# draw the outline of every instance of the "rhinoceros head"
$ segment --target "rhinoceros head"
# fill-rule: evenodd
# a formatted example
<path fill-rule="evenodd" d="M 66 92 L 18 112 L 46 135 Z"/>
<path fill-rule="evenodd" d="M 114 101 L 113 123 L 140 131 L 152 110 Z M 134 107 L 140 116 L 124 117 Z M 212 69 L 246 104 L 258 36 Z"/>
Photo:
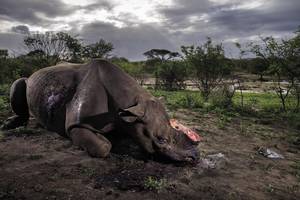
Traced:
<path fill-rule="evenodd" d="M 149 153 L 154 154 L 159 154 L 168 158 L 174 161 L 193 162 L 197 161 L 199 157 L 199 153 L 197 150 L 198 141 L 191 139 L 180 127 L 174 128 L 171 126 L 169 118 L 162 104 L 158 100 L 154 99 L 150 99 L 142 102 L 139 102 L 135 105 L 121 111 L 119 115 L 123 122 L 126 123 L 129 128 L 129 133 L 140 145 L 144 149 Z"/>

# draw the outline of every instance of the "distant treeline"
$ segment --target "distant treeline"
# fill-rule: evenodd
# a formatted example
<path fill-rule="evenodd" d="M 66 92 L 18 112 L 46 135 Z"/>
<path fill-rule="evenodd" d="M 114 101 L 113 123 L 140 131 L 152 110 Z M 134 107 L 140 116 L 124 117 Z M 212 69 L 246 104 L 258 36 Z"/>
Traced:
<path fill-rule="evenodd" d="M 242 89 L 243 80 L 240 77 L 236 76 L 236 72 L 243 72 L 257 74 L 258 80 L 263 81 L 265 74 L 272 78 L 276 92 L 282 103 L 282 109 L 286 111 L 286 101 L 290 95 L 294 96 L 297 102 L 295 110 L 299 110 L 300 102 L 300 89 L 299 85 L 300 73 L 300 32 L 296 31 L 293 37 L 289 39 L 276 39 L 272 36 L 263 38 L 258 42 L 252 42 L 243 46 L 237 43 L 235 45 L 239 50 L 240 54 L 238 58 L 229 58 L 225 56 L 225 50 L 222 44 L 213 42 L 211 38 L 207 38 L 207 41 L 198 46 L 181 46 L 181 52 L 174 52 L 164 49 L 152 49 L 143 53 L 147 61 L 135 62 L 131 62 L 124 58 L 112 56 L 113 44 L 102 39 L 95 43 L 90 44 L 86 44 L 75 36 L 62 32 L 54 32 L 38 33 L 29 35 L 24 38 L 24 42 L 27 52 L 23 55 L 12 57 L 8 55 L 8 50 L 4 49 L 0 50 L 0 84 L 9 83 L 20 77 L 27 77 L 35 71 L 41 68 L 54 65 L 61 61 L 66 61 L 76 63 L 83 63 L 93 58 L 104 58 L 109 60 L 118 65 L 137 80 L 142 85 L 147 78 L 151 77 L 155 79 L 154 89 L 175 90 L 185 89 L 187 80 L 192 81 L 195 86 L 199 89 L 204 99 L 207 101 L 214 91 L 221 90 L 225 97 L 228 106 L 236 89 Z M 282 85 L 282 80 L 287 81 L 288 84 Z"/>

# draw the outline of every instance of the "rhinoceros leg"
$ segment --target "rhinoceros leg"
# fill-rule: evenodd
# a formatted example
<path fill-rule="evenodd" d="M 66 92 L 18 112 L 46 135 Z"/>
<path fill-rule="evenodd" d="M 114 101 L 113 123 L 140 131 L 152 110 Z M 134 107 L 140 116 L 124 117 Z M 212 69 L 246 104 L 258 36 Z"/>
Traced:
<path fill-rule="evenodd" d="M 65 121 L 66 132 L 72 140 L 74 144 L 81 147 L 87 151 L 91 156 L 98 157 L 106 157 L 109 153 L 111 148 L 111 144 L 101 133 L 105 132 L 102 129 L 110 122 L 108 98 L 105 89 L 100 80 L 98 68 L 92 67 L 94 68 L 90 68 L 77 87 L 74 95 L 72 100 L 66 105 L 66 123 Z"/>
<path fill-rule="evenodd" d="M 26 96 L 26 78 L 20 78 L 13 83 L 10 89 L 10 99 L 11 107 L 13 111 L 16 115 L 11 117 L 7 119 L 3 126 L 0 128 L 8 130 L 9 129 L 13 129 L 18 127 L 27 125 L 28 120 L 29 118 L 29 114 Z"/>
<path fill-rule="evenodd" d="M 95 134 L 95 133 L 88 129 L 79 127 L 80 128 L 73 128 L 70 132 L 70 136 L 74 144 L 82 148 L 86 151 L 93 157 L 98 157 L 102 158 L 107 156 L 109 154 L 111 147 L 111 143 L 103 136 L 99 134 Z"/>

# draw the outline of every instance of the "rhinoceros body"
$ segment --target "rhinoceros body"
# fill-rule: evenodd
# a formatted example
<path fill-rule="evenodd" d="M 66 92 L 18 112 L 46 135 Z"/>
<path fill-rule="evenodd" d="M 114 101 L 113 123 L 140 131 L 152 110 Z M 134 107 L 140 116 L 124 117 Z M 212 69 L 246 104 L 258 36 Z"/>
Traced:
<path fill-rule="evenodd" d="M 59 65 L 42 69 L 35 73 L 26 80 L 27 86 L 27 101 L 30 113 L 43 125 L 48 129 L 59 133 L 66 136 L 69 126 L 79 125 L 80 126 L 84 125 L 88 126 L 92 129 L 99 130 L 105 126 L 115 124 L 118 111 L 125 109 L 136 104 L 136 99 L 139 97 L 151 99 L 153 97 L 135 82 L 135 80 L 122 71 L 117 67 L 103 60 L 94 60 L 93 62 L 81 65 L 75 64 L 68 64 L 64 63 Z M 91 118 L 96 116 L 99 116 L 100 120 L 87 120 L 87 118 Z M 105 117 L 100 116 L 102 113 Z"/>
<path fill-rule="evenodd" d="M 168 157 L 174 160 L 183 161 L 189 161 L 197 159 L 198 155 L 195 146 L 191 140 L 170 126 L 168 115 L 160 102 L 144 89 L 131 77 L 125 73 L 118 67 L 104 60 L 100 60 L 96 59 L 86 64 L 77 64 L 63 63 L 55 66 L 44 68 L 36 72 L 27 79 L 23 78 L 15 81 L 11 88 L 11 94 L 10 94 L 12 109 L 16 114 L 7 125 L 8 128 L 14 128 L 27 122 L 30 114 L 46 128 L 72 140 L 74 144 L 79 146 L 86 150 L 90 155 L 98 157 L 104 157 L 108 155 L 112 144 L 102 135 L 117 128 L 129 133 L 148 153 L 159 153 Z"/>

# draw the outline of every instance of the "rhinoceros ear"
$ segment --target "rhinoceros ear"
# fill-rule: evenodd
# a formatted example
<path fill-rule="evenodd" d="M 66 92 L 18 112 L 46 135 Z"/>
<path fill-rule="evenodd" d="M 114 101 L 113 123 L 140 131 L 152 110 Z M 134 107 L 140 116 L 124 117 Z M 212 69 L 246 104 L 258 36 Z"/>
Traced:
<path fill-rule="evenodd" d="M 145 112 L 145 107 L 140 103 L 139 103 L 135 105 L 125 109 L 122 109 L 119 113 L 120 118 L 124 121 L 127 122 L 131 123 L 136 121 L 138 119 L 143 117 Z"/>

